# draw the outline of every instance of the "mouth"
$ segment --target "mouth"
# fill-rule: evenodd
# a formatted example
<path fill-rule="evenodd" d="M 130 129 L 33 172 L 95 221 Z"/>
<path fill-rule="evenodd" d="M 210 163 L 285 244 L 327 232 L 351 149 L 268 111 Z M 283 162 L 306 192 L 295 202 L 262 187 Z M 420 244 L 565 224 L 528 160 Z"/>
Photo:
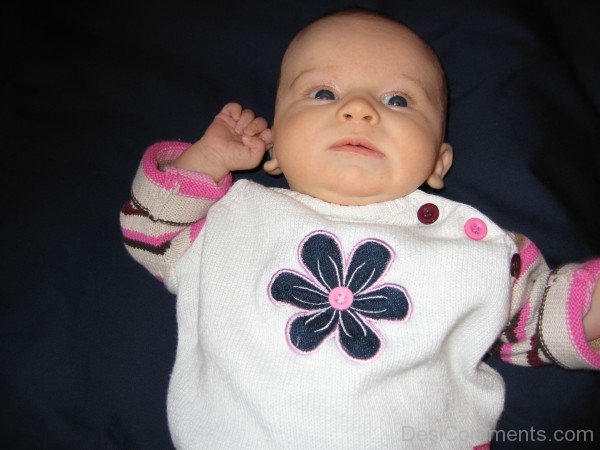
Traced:
<path fill-rule="evenodd" d="M 374 144 L 369 140 L 365 138 L 356 136 L 356 137 L 344 138 L 334 143 L 330 149 L 334 151 L 345 152 L 375 158 L 384 158 L 384 154 L 378 150 Z"/>

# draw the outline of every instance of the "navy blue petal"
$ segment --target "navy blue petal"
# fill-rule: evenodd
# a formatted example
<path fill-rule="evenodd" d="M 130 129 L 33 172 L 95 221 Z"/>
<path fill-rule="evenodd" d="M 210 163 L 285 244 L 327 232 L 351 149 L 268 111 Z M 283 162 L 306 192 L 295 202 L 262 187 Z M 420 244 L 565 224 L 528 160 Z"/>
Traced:
<path fill-rule="evenodd" d="M 352 358 L 363 360 L 369 359 L 375 356 L 378 352 L 381 346 L 381 342 L 377 334 L 356 314 L 349 311 L 341 312 L 339 323 L 339 340 L 343 350 Z"/>
<path fill-rule="evenodd" d="M 333 308 L 329 308 L 320 312 L 306 315 L 301 315 L 292 320 L 289 326 L 289 334 L 290 344 L 302 352 L 310 352 L 316 349 L 336 328 L 339 320 L 337 312 Z"/>
<path fill-rule="evenodd" d="M 322 309 L 329 306 L 328 295 L 297 273 L 290 271 L 282 271 L 277 274 L 270 287 L 270 294 L 273 300 L 286 303 L 301 309 L 308 310 Z"/>
<path fill-rule="evenodd" d="M 390 284 L 383 285 L 372 291 L 355 296 L 351 309 L 358 312 L 362 315 L 374 319 L 397 320 L 401 320 L 405 318 L 409 312 L 410 308 L 410 303 L 404 291 L 400 286 Z"/>
<path fill-rule="evenodd" d="M 316 279 L 320 281 L 326 289 L 330 290 L 334 288 L 342 285 L 343 267 L 341 251 L 335 238 L 331 235 L 324 233 L 315 233 L 308 238 L 302 245 L 300 256 L 303 263 Z"/>
<path fill-rule="evenodd" d="M 375 284 L 385 271 L 392 258 L 392 250 L 386 245 L 379 241 L 369 240 L 359 245 L 354 252 L 348 268 L 347 277 L 345 284 L 356 295 Z"/>

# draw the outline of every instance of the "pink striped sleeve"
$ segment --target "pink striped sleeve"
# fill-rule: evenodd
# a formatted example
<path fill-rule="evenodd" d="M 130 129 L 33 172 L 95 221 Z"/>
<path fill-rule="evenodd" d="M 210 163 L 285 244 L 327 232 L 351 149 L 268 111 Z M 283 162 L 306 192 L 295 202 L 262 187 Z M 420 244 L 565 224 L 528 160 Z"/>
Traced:
<path fill-rule="evenodd" d="M 230 174 L 217 182 L 207 175 L 178 169 L 168 165 L 188 148 L 191 144 L 175 141 L 158 143 L 148 148 L 143 157 L 133 183 L 130 201 L 125 204 L 121 210 L 121 228 L 126 248 L 133 258 L 145 267 L 158 279 L 163 281 L 167 287 L 175 287 L 173 267 L 182 255 L 192 244 L 203 228 L 206 214 L 212 204 L 226 194 L 233 182 Z"/>
<path fill-rule="evenodd" d="M 228 190 L 232 182 L 230 173 L 217 183 L 209 176 L 205 174 L 181 169 L 168 165 L 183 153 L 190 145 L 189 143 L 174 141 L 166 141 L 152 145 L 145 153 L 142 160 L 143 173 L 148 180 L 165 190 L 177 190 L 178 195 L 209 200 L 216 200 L 222 197 Z"/>
<path fill-rule="evenodd" d="M 540 251 L 534 243 L 524 236 L 520 236 L 517 240 L 518 245 L 520 266 L 518 272 L 514 274 L 514 283 L 512 291 L 510 309 L 510 321 L 493 348 L 492 353 L 506 362 L 515 364 L 535 366 L 550 363 L 549 359 L 544 355 L 537 339 L 537 314 L 540 307 L 544 291 L 544 284 L 550 270 L 544 260 Z"/>
<path fill-rule="evenodd" d="M 567 368 L 600 368 L 600 353 L 586 341 L 583 326 L 583 318 L 590 306 L 593 290 L 600 277 L 600 259 L 581 264 L 567 264 L 552 271 L 547 265 L 538 248 L 526 237 L 518 238 L 521 263 L 520 273 L 516 274 L 511 301 L 511 320 L 491 352 L 506 361 L 516 364 L 535 366 L 543 364 L 554 363 Z"/>

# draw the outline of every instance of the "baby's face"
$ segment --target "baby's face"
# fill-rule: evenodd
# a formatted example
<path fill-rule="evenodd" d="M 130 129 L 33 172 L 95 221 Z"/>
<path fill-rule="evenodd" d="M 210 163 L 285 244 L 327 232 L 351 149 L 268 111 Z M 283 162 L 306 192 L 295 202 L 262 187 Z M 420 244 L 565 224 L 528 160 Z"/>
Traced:
<path fill-rule="evenodd" d="M 362 15 L 329 18 L 316 23 L 291 44 L 284 58 L 273 123 L 274 157 L 292 189 L 336 204 L 359 205 L 399 198 L 412 192 L 430 178 L 436 167 L 443 144 L 443 75 L 429 49 L 408 29 L 382 19 Z"/>

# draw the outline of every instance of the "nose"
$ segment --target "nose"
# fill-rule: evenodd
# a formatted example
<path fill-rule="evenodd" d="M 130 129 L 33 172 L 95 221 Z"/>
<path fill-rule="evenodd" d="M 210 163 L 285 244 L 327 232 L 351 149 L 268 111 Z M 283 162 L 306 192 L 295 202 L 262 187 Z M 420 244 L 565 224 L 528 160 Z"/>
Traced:
<path fill-rule="evenodd" d="M 379 114 L 376 109 L 368 99 L 360 96 L 355 96 L 342 103 L 337 114 L 338 119 L 342 122 L 348 122 L 367 123 L 371 125 L 375 125 L 379 122 L 380 118 Z"/>

